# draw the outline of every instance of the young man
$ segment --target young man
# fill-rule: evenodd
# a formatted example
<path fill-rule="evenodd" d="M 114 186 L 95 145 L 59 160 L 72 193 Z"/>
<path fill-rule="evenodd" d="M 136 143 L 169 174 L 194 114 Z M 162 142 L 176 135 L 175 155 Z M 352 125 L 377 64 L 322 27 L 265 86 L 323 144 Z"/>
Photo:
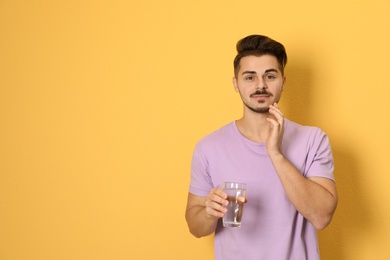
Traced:
<path fill-rule="evenodd" d="M 284 68 L 288 59 L 283 45 L 265 36 L 251 35 L 240 40 L 237 44 L 238 53 L 234 61 L 234 76 L 233 81 L 234 89 L 240 94 L 244 110 L 242 118 L 223 127 L 200 140 L 195 149 L 192 162 L 191 177 L 186 213 L 186 219 L 191 233 L 198 238 L 215 233 L 214 250 L 216 260 L 236 259 L 315 260 L 320 258 L 316 231 L 324 228 L 330 223 L 337 205 L 337 195 L 333 173 L 333 159 L 328 137 L 318 128 L 299 125 L 285 118 L 278 105 L 286 80 Z M 226 213 L 227 196 L 220 187 L 226 180 L 247 183 L 247 199 L 240 228 L 227 228 L 222 226 L 221 219 Z"/>

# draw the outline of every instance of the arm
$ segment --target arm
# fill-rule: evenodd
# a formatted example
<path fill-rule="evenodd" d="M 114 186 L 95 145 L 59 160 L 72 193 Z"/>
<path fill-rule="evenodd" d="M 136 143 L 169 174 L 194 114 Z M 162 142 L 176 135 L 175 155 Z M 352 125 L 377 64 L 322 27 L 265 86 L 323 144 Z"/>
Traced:
<path fill-rule="evenodd" d="M 305 178 L 284 156 L 280 154 L 281 155 L 270 157 L 280 180 L 289 199 L 298 211 L 315 226 L 316 229 L 320 230 L 325 228 L 330 223 L 337 205 L 337 194 L 335 184 L 332 180 L 318 177 L 314 178 Z"/>
<path fill-rule="evenodd" d="M 284 123 L 283 115 L 279 109 L 278 105 L 274 104 L 273 106 L 270 106 L 270 113 L 276 118 L 269 118 L 270 126 L 270 132 L 267 141 L 267 150 L 279 178 L 290 201 L 300 213 L 314 225 L 316 229 L 322 229 L 329 225 L 337 206 L 337 201 L 338 201 L 335 183 L 329 179 L 319 177 L 309 178 L 304 177 L 284 156 L 281 151 L 281 143 L 283 135 Z"/>
<path fill-rule="evenodd" d="M 228 205 L 228 201 L 226 200 L 227 196 L 221 189 L 214 188 L 207 197 L 196 196 L 196 195 L 189 193 L 188 196 L 187 206 L 185 215 L 188 227 L 190 231 L 194 236 L 199 238 L 205 236 L 212 234 L 215 231 L 219 218 L 223 217 L 227 210 L 224 206 Z"/>

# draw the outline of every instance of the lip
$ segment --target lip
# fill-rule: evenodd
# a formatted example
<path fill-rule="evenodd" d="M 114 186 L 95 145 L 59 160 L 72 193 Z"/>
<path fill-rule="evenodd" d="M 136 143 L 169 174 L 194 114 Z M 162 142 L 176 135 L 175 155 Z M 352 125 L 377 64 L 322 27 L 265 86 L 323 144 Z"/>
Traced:
<path fill-rule="evenodd" d="M 268 98 L 271 96 L 267 94 L 254 94 L 249 97 L 257 99 L 262 98 Z"/>

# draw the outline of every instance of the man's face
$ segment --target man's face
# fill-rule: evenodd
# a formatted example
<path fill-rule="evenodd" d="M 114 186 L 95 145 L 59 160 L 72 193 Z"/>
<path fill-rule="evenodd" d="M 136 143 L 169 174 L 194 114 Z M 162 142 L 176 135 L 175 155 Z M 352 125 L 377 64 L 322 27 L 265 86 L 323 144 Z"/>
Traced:
<path fill-rule="evenodd" d="M 279 65 L 276 57 L 269 55 L 264 55 L 259 57 L 253 56 L 247 56 L 242 58 L 240 62 L 240 68 L 238 72 L 237 77 L 233 78 L 233 82 L 235 89 L 239 93 L 244 104 L 251 111 L 258 113 L 266 113 L 269 109 L 269 105 L 279 102 L 286 78 L 282 74 L 279 68 Z"/>

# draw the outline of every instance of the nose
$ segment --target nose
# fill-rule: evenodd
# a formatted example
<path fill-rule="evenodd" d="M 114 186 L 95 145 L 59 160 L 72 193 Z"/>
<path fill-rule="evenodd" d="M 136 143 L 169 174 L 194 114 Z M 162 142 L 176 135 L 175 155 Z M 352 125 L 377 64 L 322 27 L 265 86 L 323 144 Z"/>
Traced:
<path fill-rule="evenodd" d="M 268 88 L 266 83 L 264 79 L 262 78 L 260 78 L 257 83 L 256 85 L 256 89 L 264 89 Z"/>

